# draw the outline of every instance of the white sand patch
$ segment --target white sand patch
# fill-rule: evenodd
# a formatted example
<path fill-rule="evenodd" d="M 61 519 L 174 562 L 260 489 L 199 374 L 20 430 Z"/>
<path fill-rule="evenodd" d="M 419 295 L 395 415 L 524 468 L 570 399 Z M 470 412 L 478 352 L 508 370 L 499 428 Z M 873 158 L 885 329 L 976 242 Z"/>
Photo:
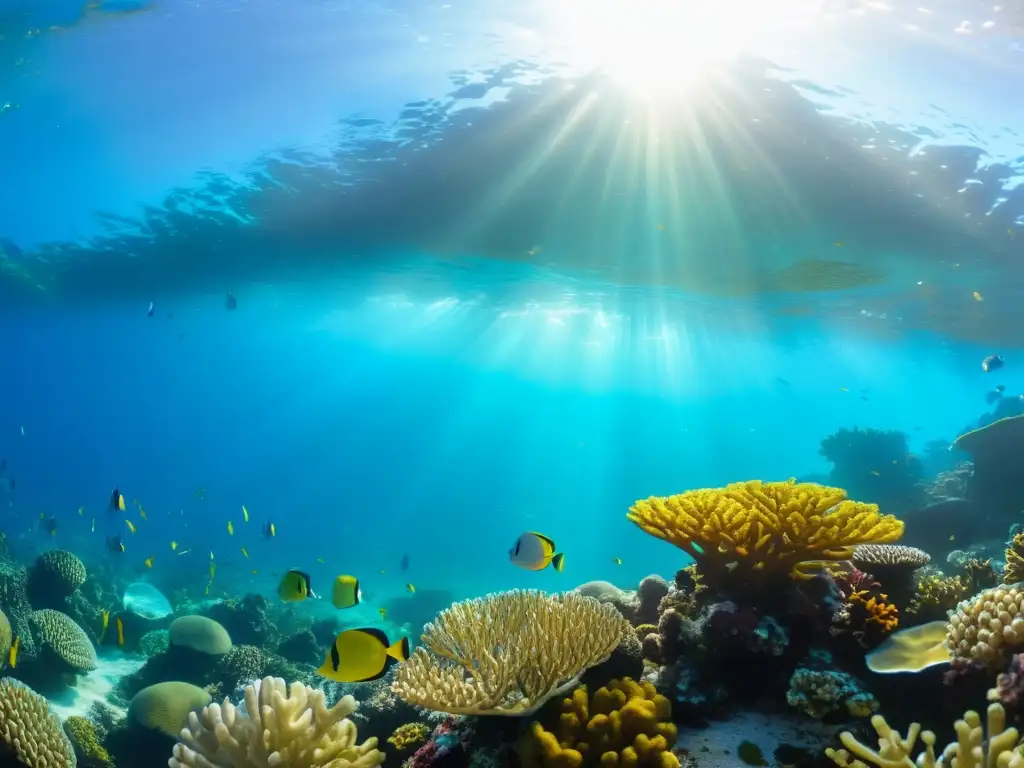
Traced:
<path fill-rule="evenodd" d="M 60 696 L 49 698 L 51 711 L 63 721 L 72 716 L 85 716 L 94 704 L 99 701 L 106 701 L 108 694 L 122 677 L 134 673 L 144 664 L 145 658 L 117 654 L 100 657 L 97 669 L 80 677 L 76 686 Z M 121 708 L 113 707 L 117 711 L 126 714 Z"/>

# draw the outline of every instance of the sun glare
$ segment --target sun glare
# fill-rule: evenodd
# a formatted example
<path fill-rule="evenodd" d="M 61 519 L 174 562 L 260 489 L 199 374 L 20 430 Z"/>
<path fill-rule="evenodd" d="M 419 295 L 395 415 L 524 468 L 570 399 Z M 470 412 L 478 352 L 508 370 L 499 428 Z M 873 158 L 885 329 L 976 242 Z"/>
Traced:
<path fill-rule="evenodd" d="M 583 69 L 604 71 L 634 92 L 656 94 L 684 89 L 696 81 L 710 65 L 754 52 L 783 32 L 808 21 L 820 5 L 812 0 L 557 0 L 548 6 L 554 17 L 558 40 L 572 66 Z"/>

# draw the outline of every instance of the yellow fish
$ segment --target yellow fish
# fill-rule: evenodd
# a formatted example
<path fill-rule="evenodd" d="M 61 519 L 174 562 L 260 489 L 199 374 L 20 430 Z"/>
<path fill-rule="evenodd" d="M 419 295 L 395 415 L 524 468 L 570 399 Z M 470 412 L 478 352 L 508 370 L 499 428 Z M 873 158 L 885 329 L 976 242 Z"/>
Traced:
<path fill-rule="evenodd" d="M 249 514 L 244 504 L 241 508 L 244 522 L 247 523 L 249 522 Z"/>
<path fill-rule="evenodd" d="M 849 389 L 845 387 L 840 387 L 840 390 L 838 391 L 845 392 L 849 392 Z"/>
<path fill-rule="evenodd" d="M 349 608 L 359 604 L 360 600 L 360 596 L 359 583 L 356 577 L 349 575 L 339 575 L 335 580 L 332 595 L 332 602 L 335 607 L 339 609 Z"/>
<path fill-rule="evenodd" d="M 178 547 L 178 542 L 173 540 L 170 543 L 170 547 L 172 551 L 176 551 Z"/>
<path fill-rule="evenodd" d="M 124 632 L 123 623 L 121 617 L 116 618 L 117 639 L 119 647 L 124 645 Z"/>
<path fill-rule="evenodd" d="M 132 522 L 130 520 L 126 519 L 125 521 L 131 533 L 133 534 L 137 533 L 136 528 Z"/>
<path fill-rule="evenodd" d="M 110 511 L 125 511 L 125 506 L 124 497 L 117 487 L 111 493 L 109 505 Z"/>
<path fill-rule="evenodd" d="M 378 612 L 380 615 L 382 620 L 386 620 L 387 616 L 387 611 L 385 608 L 381 607 L 382 608 L 378 608 Z"/>
<path fill-rule="evenodd" d="M 215 577 L 216 571 L 216 564 L 212 561 L 209 568 L 209 573 L 211 584 Z"/>
<path fill-rule="evenodd" d="M 109 611 L 103 610 L 101 613 L 101 619 L 102 623 L 101 632 L 98 639 L 98 643 L 102 644 L 109 624 Z"/>
<path fill-rule="evenodd" d="M 245 558 L 249 559 L 249 555 L 245 547 L 241 547 L 241 551 Z"/>
<path fill-rule="evenodd" d="M 259 571 L 258 569 L 252 569 L 251 574 L 254 575 L 258 575 Z"/>
<path fill-rule="evenodd" d="M 79 516 L 83 516 L 84 514 L 84 508 L 85 507 L 81 506 L 78 508 L 78 512 Z"/>
<path fill-rule="evenodd" d="M 144 563 L 147 568 L 153 568 L 154 556 L 152 555 L 144 561 Z"/>
<path fill-rule="evenodd" d="M 973 291 L 972 295 L 975 300 L 980 302 L 984 301 L 984 297 L 977 291 Z"/>
<path fill-rule="evenodd" d="M 622 565 L 622 559 L 618 557 L 614 557 L 616 558 L 613 558 L 613 562 L 617 565 Z"/>
<path fill-rule="evenodd" d="M 230 520 L 227 523 L 227 530 L 230 536 L 233 536 L 234 531 L 233 524 Z"/>
<path fill-rule="evenodd" d="M 140 507 L 139 510 L 140 517 L 145 520 L 149 520 L 146 512 L 145 509 L 144 509 Z"/>
<path fill-rule="evenodd" d="M 525 532 L 517 538 L 509 552 L 510 561 L 517 566 L 528 570 L 539 571 L 552 566 L 556 572 L 562 572 L 564 565 L 564 553 L 557 553 L 555 543 L 551 538 L 536 532 Z"/>
<path fill-rule="evenodd" d="M 17 665 L 17 658 L 20 647 L 20 637 L 15 637 L 14 643 L 12 645 L 9 652 L 9 658 L 8 660 L 10 668 L 14 669 Z"/>
<path fill-rule="evenodd" d="M 286 602 L 299 602 L 311 597 L 317 599 L 318 597 L 311 588 L 309 575 L 299 570 L 289 570 L 284 575 L 279 585 L 278 592 L 281 599 Z"/>
<path fill-rule="evenodd" d="M 214 559 L 214 553 L 211 549 L 210 554 L 210 560 L 213 561 Z"/>
<path fill-rule="evenodd" d="M 212 585 L 212 581 L 206 585 L 204 592 L 204 596 L 209 596 Z"/>
<path fill-rule="evenodd" d="M 392 645 L 383 631 L 375 628 L 361 628 L 341 632 L 336 638 L 322 666 L 317 670 L 320 675 L 339 682 L 364 682 L 378 679 L 384 676 L 391 665 L 396 662 L 404 662 L 409 656 L 409 639 L 402 637 Z"/>
<path fill-rule="evenodd" d="M 406 590 L 411 593 L 414 594 L 416 593 L 416 589 L 414 585 L 412 583 L 408 583 L 407 585 L 406 583 Z"/>

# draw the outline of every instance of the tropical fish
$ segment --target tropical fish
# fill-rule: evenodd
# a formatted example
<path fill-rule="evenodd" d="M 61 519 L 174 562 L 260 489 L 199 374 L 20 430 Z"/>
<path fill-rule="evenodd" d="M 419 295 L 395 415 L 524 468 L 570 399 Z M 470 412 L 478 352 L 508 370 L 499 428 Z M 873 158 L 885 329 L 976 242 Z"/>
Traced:
<path fill-rule="evenodd" d="M 744 740 L 737 746 L 737 755 L 744 764 L 750 766 L 768 766 L 769 764 L 765 758 L 760 747 L 750 741 Z"/>
<path fill-rule="evenodd" d="M 14 669 L 17 665 L 17 659 L 20 646 L 20 636 L 16 636 L 10 649 L 8 661 L 10 668 Z"/>
<path fill-rule="evenodd" d="M 340 682 L 364 682 L 379 679 L 386 673 L 391 664 L 405 661 L 409 655 L 408 639 L 403 636 L 392 645 L 383 631 L 375 628 L 361 628 L 341 632 L 334 641 L 322 666 L 318 669 L 318 673 L 326 678 Z"/>
<path fill-rule="evenodd" d="M 48 533 L 52 536 L 56 536 L 57 526 L 57 522 L 55 516 L 47 517 L 44 513 L 40 513 L 40 520 L 38 526 L 40 529 Z"/>
<path fill-rule="evenodd" d="M 332 598 L 332 602 L 335 607 L 339 609 L 344 609 L 352 607 L 356 605 L 360 602 L 360 596 L 359 583 L 356 577 L 349 575 L 340 575 L 336 577 L 333 587 Z"/>
<path fill-rule="evenodd" d="M 984 358 L 981 364 L 982 370 L 987 373 L 1000 369 L 1004 366 L 1005 362 L 1001 356 L 993 354 Z"/>
<path fill-rule="evenodd" d="M 120 536 L 111 536 L 106 538 L 106 547 L 110 552 L 119 553 L 123 553 L 125 550 L 125 546 Z"/>
<path fill-rule="evenodd" d="M 78 514 L 79 516 L 83 516 L 84 514 L 84 507 L 82 506 L 81 505 L 78 509 Z"/>
<path fill-rule="evenodd" d="M 246 548 L 242 546 L 241 551 L 245 558 L 248 559 L 249 555 Z"/>
<path fill-rule="evenodd" d="M 311 589 L 309 574 L 296 570 L 289 570 L 284 575 L 279 585 L 278 592 L 281 599 L 287 602 L 294 602 L 303 601 L 310 597 L 318 600 L 318 596 Z"/>
<path fill-rule="evenodd" d="M 124 496 L 116 486 L 111 493 L 108 507 L 110 512 L 119 511 L 125 511 L 125 505 Z"/>
<path fill-rule="evenodd" d="M 172 551 L 176 551 L 178 547 L 178 542 L 174 540 L 173 539 L 170 543 L 170 547 Z"/>
<path fill-rule="evenodd" d="M 96 521 L 94 516 L 91 521 L 91 532 L 95 532 L 95 523 Z"/>
<path fill-rule="evenodd" d="M 263 538 L 269 538 L 276 537 L 276 525 L 272 522 L 269 521 L 264 524 L 262 531 Z"/>
<path fill-rule="evenodd" d="M 380 615 L 382 620 L 386 620 L 387 616 L 387 611 L 385 608 L 381 607 L 382 608 L 378 608 L 378 612 Z"/>
<path fill-rule="evenodd" d="M 245 505 L 242 505 L 241 509 L 243 517 L 244 522 L 247 523 L 249 522 L 249 514 Z"/>
<path fill-rule="evenodd" d="M 151 301 L 149 304 L 147 312 L 147 316 L 152 318 L 155 312 L 155 303 Z"/>
<path fill-rule="evenodd" d="M 615 556 L 612 560 L 614 564 L 619 565 L 621 566 L 623 562 L 621 558 Z"/>
<path fill-rule="evenodd" d="M 411 583 L 407 583 L 406 586 L 406 590 L 412 594 L 416 594 L 416 590 L 415 586 Z"/>
<path fill-rule="evenodd" d="M 136 534 L 137 530 L 135 526 L 130 520 L 126 519 L 125 520 L 125 521 L 129 529 L 132 534 Z"/>
<path fill-rule="evenodd" d="M 119 646 L 123 646 L 125 641 L 124 638 L 124 631 L 123 622 L 120 616 L 116 617 L 117 641 Z"/>
<path fill-rule="evenodd" d="M 230 536 L 233 536 L 234 532 L 233 523 L 229 520 L 227 523 L 227 530 Z"/>
<path fill-rule="evenodd" d="M 563 571 L 564 561 L 564 554 L 555 552 L 556 546 L 554 541 L 548 537 L 536 532 L 525 532 L 519 536 L 514 545 L 509 551 L 510 561 L 519 567 L 530 570 L 542 570 L 550 565 L 558 572 Z"/>
<path fill-rule="evenodd" d="M 975 290 L 972 294 L 972 295 L 975 300 L 980 302 L 985 300 L 984 299 L 984 298 L 980 292 L 976 291 Z"/>
<path fill-rule="evenodd" d="M 211 561 L 209 568 L 209 575 L 211 584 L 215 577 L 216 571 L 216 566 L 215 562 Z"/>
<path fill-rule="evenodd" d="M 140 506 L 139 508 L 139 512 L 140 516 L 143 520 L 148 520 L 148 517 L 145 509 Z"/>
<path fill-rule="evenodd" d="M 101 613 L 101 632 L 98 638 L 98 643 L 102 644 L 107 630 L 109 625 L 109 611 L 103 610 Z"/>
<path fill-rule="evenodd" d="M 147 568 L 151 568 L 153 567 L 154 557 L 152 554 L 151 556 L 147 558 L 144 562 L 144 563 Z"/>

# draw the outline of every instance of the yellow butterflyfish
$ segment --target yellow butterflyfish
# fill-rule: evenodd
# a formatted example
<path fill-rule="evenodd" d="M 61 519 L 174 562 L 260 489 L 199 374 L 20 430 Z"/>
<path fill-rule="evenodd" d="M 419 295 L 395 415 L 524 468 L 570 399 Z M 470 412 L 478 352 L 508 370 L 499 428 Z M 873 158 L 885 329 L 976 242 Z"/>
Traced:
<path fill-rule="evenodd" d="M 234 531 L 233 524 L 230 520 L 227 523 L 227 531 L 231 537 L 232 536 L 233 536 Z"/>
<path fill-rule="evenodd" d="M 17 658 L 20 647 L 20 637 L 15 637 L 14 643 L 12 645 L 9 652 L 9 658 L 8 660 L 10 668 L 14 669 L 17 665 Z"/>
<path fill-rule="evenodd" d="M 412 594 L 416 594 L 416 589 L 414 585 L 412 583 L 408 583 L 407 585 L 406 583 L 406 590 Z"/>
<path fill-rule="evenodd" d="M 249 555 L 245 547 L 241 547 L 241 551 L 245 558 L 249 559 Z"/>
<path fill-rule="evenodd" d="M 98 639 L 98 643 L 102 644 L 106 632 L 108 628 L 109 622 L 109 611 L 103 610 L 101 613 L 101 632 Z"/>
<path fill-rule="evenodd" d="M 126 519 L 125 521 L 131 533 L 134 534 L 137 532 L 135 526 L 130 520 Z"/>
<path fill-rule="evenodd" d="M 178 547 L 178 542 L 173 540 L 170 543 L 170 547 L 172 551 L 176 551 Z"/>
<path fill-rule="evenodd" d="M 147 514 L 145 510 L 145 509 L 140 507 L 139 510 L 140 517 L 145 520 L 148 520 Z"/>
<path fill-rule="evenodd" d="M 124 633 L 123 622 L 120 616 L 116 618 L 117 639 L 119 647 L 124 645 Z"/>
<path fill-rule="evenodd" d="M 144 563 L 147 568 L 151 568 L 153 567 L 154 557 L 152 554 L 151 556 L 147 558 L 144 562 Z"/>
<path fill-rule="evenodd" d="M 247 523 L 249 522 L 249 514 L 245 505 L 242 505 L 241 509 L 243 517 L 244 522 Z"/>

